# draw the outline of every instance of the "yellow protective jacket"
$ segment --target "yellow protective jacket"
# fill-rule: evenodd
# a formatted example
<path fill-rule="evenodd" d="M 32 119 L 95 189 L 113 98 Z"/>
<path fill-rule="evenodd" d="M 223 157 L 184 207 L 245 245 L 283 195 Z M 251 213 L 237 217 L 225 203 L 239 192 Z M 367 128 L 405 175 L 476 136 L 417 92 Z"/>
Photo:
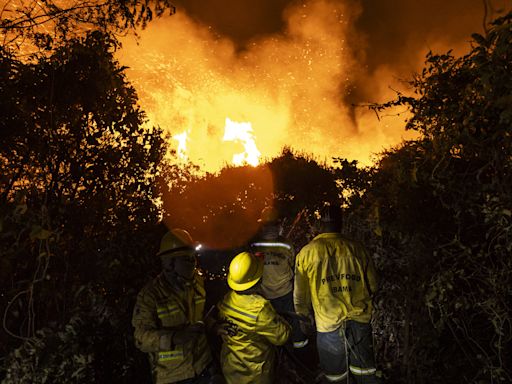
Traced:
<path fill-rule="evenodd" d="M 281 239 L 275 241 L 263 240 L 259 240 L 252 242 L 250 248 L 253 253 L 262 253 L 264 256 L 264 265 L 261 288 L 266 299 L 274 299 L 285 295 L 292 291 L 293 287 L 294 253 L 293 247 Z"/>
<path fill-rule="evenodd" d="M 179 328 L 202 320 L 205 302 L 205 292 L 202 278 L 196 275 L 193 284 L 181 290 L 174 287 L 166 280 L 164 276 L 160 275 L 144 287 L 138 295 L 132 319 L 132 324 L 135 329 L 134 335 L 137 347 L 142 351 L 148 353 L 152 370 L 153 382 L 159 384 L 172 383 L 194 377 L 199 374 L 205 369 L 212 359 L 205 335 L 200 335 L 195 339 L 180 345 L 172 345 L 170 350 L 160 350 L 160 337 L 176 329 L 179 333 Z"/>
<path fill-rule="evenodd" d="M 236 334 L 223 336 L 223 343 L 221 354 L 222 369 L 228 384 L 265 384 L 273 382 L 275 351 L 274 345 L 283 345 L 290 335 L 291 327 L 285 320 L 276 313 L 269 301 L 259 295 L 242 295 L 232 291 L 227 293 L 218 306 L 220 318 L 227 320 L 236 325 L 237 330 Z"/>
<path fill-rule="evenodd" d="M 336 330 L 344 320 L 353 320 L 365 323 L 370 321 L 372 309 L 372 296 L 377 287 L 376 275 L 373 261 L 367 254 L 363 246 L 356 242 L 347 239 L 338 233 L 323 233 L 316 237 L 300 251 L 296 258 L 294 297 L 295 311 L 303 315 L 309 315 L 311 305 L 314 311 L 317 330 L 321 332 L 328 332 Z"/>

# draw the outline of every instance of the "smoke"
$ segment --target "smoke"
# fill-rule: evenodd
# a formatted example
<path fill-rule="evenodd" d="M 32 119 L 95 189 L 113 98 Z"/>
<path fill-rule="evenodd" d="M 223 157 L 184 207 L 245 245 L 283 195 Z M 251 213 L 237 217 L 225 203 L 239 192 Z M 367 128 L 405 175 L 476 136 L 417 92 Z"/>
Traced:
<path fill-rule="evenodd" d="M 454 55 L 463 55 L 470 50 L 471 33 L 484 33 L 484 24 L 508 10 L 512 10 L 512 0 L 453 0 L 448 2 L 443 0 L 415 1 L 399 0 L 378 1 L 360 0 L 363 11 L 354 26 L 357 33 L 363 35 L 365 40 L 364 51 L 359 58 L 366 66 L 362 77 L 358 77 L 354 82 L 354 90 L 347 101 L 357 102 L 371 100 L 373 95 L 371 83 L 375 81 L 381 83 L 386 82 L 390 87 L 405 89 L 402 80 L 410 79 L 414 73 L 421 70 L 425 56 L 430 51 L 437 53 L 444 53 L 451 49 Z M 389 73 L 390 77 L 382 77 L 382 71 Z M 380 101 L 390 93 L 381 94 Z"/>
<path fill-rule="evenodd" d="M 354 108 L 353 104 L 386 101 L 394 96 L 393 88 L 407 92 L 407 86 L 403 81 L 420 69 L 427 50 L 445 51 L 451 48 L 464 53 L 469 47 L 470 33 L 482 31 L 484 9 L 482 1 L 455 0 L 448 2 L 433 0 L 428 2 L 351 0 L 278 1 L 274 0 L 220 0 L 206 3 L 198 0 L 177 1 L 177 15 L 155 21 L 142 33 L 137 45 L 132 39 L 126 39 L 119 60 L 129 66 L 128 75 L 138 91 L 142 106 L 148 113 L 151 123 L 160 125 L 174 134 L 187 133 L 187 157 L 209 170 L 217 170 L 232 159 L 233 154 L 243 152 L 239 144 L 222 142 L 226 117 L 238 123 L 248 122 L 252 124 L 257 149 L 266 157 L 276 156 L 284 146 L 315 154 L 321 160 L 328 160 L 333 156 L 346 157 L 369 165 L 373 154 L 398 143 L 403 137 L 410 137 L 404 130 L 406 114 L 396 115 L 396 110 L 378 120 L 374 114 L 363 108 Z M 493 1 L 489 12 L 497 13 L 511 1 Z"/>

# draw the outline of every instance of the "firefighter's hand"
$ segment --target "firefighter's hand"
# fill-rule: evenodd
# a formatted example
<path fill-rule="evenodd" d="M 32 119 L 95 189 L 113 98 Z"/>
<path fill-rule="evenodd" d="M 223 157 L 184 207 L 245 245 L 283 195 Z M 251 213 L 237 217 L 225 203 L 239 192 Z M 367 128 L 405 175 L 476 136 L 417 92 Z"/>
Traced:
<path fill-rule="evenodd" d="M 168 332 L 170 333 L 167 333 L 160 335 L 159 342 L 159 350 L 163 351 L 166 350 L 170 350 L 172 345 L 172 337 L 173 333 L 172 332 Z"/>
<path fill-rule="evenodd" d="M 205 330 L 205 326 L 203 322 L 199 321 L 199 322 L 186 326 L 178 330 L 176 330 L 170 333 L 171 337 L 171 345 L 179 345 L 187 343 L 191 341 L 195 341 L 199 335 L 204 334 Z"/>
<path fill-rule="evenodd" d="M 199 321 L 186 327 L 185 330 L 187 330 L 187 332 L 200 333 L 204 333 L 205 331 L 205 324 L 203 321 Z"/>
<path fill-rule="evenodd" d="M 309 336 L 310 336 L 314 333 L 315 329 L 315 324 L 314 317 L 310 314 L 307 316 L 301 316 L 300 320 L 299 321 L 300 328 L 304 335 Z"/>
<path fill-rule="evenodd" d="M 237 326 L 231 322 L 229 321 L 224 320 L 220 320 L 215 323 L 213 329 L 216 335 L 222 336 L 226 335 L 232 336 L 236 335 L 237 331 Z"/>

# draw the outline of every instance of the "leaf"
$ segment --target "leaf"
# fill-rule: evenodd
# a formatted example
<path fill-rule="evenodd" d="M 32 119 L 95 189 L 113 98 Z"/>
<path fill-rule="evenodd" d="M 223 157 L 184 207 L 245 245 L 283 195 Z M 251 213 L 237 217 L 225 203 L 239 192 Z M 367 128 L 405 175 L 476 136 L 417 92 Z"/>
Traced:
<path fill-rule="evenodd" d="M 435 295 L 437 295 L 435 290 L 431 289 L 426 295 L 425 298 L 428 304 L 429 303 L 437 296 Z"/>
<path fill-rule="evenodd" d="M 46 229 L 45 229 L 38 225 L 34 226 L 33 225 L 30 235 L 30 239 L 33 240 L 37 239 L 38 240 L 45 240 L 49 238 L 52 234 L 52 232 Z"/>
<path fill-rule="evenodd" d="M 43 229 L 37 233 L 35 237 L 36 239 L 41 240 L 45 240 L 49 238 L 52 234 L 52 232 L 45 229 Z"/>
<path fill-rule="evenodd" d="M 411 178 L 414 184 L 418 182 L 417 175 L 417 171 L 418 171 L 416 163 L 414 163 L 411 172 Z"/>
<path fill-rule="evenodd" d="M 471 36 L 479 45 L 486 46 L 487 42 L 485 38 L 481 35 L 477 33 L 473 33 Z"/>
<path fill-rule="evenodd" d="M 22 215 L 26 213 L 28 208 L 26 204 L 21 204 L 17 205 L 14 211 L 14 215 Z"/>

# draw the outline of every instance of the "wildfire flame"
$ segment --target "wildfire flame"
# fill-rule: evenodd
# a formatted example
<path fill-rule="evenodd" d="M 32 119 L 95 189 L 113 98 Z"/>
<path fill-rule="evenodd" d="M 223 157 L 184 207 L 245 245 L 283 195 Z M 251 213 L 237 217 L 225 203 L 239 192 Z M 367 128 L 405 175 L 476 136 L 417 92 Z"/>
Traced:
<path fill-rule="evenodd" d="M 174 135 L 171 137 L 178 142 L 177 155 L 179 159 L 185 162 L 188 161 L 187 148 L 188 135 L 188 131 L 184 131 L 183 133 Z"/>
<path fill-rule="evenodd" d="M 342 3 L 328 0 L 310 0 L 301 5 L 297 4 L 289 7 L 283 16 L 286 20 L 286 27 L 282 34 L 262 37 L 254 40 L 245 51 L 239 52 L 229 39 L 217 36 L 205 25 L 201 25 L 182 11 L 169 18 L 154 21 L 148 29 L 141 31 L 139 40 L 135 41 L 128 37 L 123 41 L 123 49 L 118 52 L 119 60 L 128 67 L 127 75 L 137 90 L 140 101 L 151 123 L 175 133 L 187 131 L 186 154 L 188 160 L 208 171 L 218 171 L 228 162 L 257 164 L 261 154 L 269 158 L 279 154 L 284 146 L 328 159 L 335 155 L 355 159 L 367 164 L 371 163 L 370 155 L 400 141 L 404 135 L 403 116 L 385 118 L 378 122 L 373 112 L 362 108 L 355 109 L 343 102 L 342 90 L 349 87 L 351 76 L 361 70 L 355 59 L 356 55 L 343 37 L 350 34 L 350 22 L 356 18 L 356 12 Z M 374 81 L 382 87 L 374 91 L 381 96 L 389 91 L 388 83 Z M 244 146 L 244 152 L 240 153 L 229 141 Z M 376 78 L 390 78 L 389 74 L 375 73 Z M 236 131 L 241 137 L 229 139 Z M 394 96 L 388 94 L 384 100 L 388 100 Z M 258 146 L 253 142 L 256 136 L 258 140 Z"/>
<path fill-rule="evenodd" d="M 233 141 L 242 143 L 245 151 L 242 153 L 234 154 L 232 159 L 233 165 L 242 165 L 246 163 L 256 167 L 259 163 L 259 158 L 261 154 L 256 145 L 251 122 L 235 122 L 228 118 L 225 119 L 225 131 L 223 141 Z"/>

